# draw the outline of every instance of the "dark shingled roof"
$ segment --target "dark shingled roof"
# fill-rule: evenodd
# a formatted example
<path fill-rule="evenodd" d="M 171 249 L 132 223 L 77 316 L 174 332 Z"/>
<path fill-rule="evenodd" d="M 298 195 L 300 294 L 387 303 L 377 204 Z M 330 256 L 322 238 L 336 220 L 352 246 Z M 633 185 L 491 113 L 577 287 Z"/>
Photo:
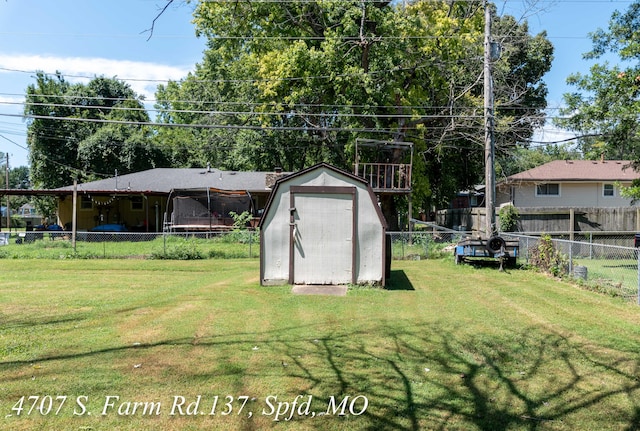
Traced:
<path fill-rule="evenodd" d="M 560 182 L 616 181 L 632 181 L 633 179 L 640 178 L 640 174 L 634 171 L 630 166 L 631 161 L 619 160 L 601 160 L 597 161 L 587 160 L 556 160 L 523 172 L 508 177 L 506 182 L 547 182 L 551 181 Z"/>
<path fill-rule="evenodd" d="M 199 168 L 157 168 L 140 172 L 128 174 L 96 181 L 78 184 L 78 192 L 116 191 L 169 193 L 173 189 L 184 189 L 213 188 L 234 191 L 264 192 L 269 191 L 266 185 L 267 176 L 273 175 L 273 172 L 258 172 L 222 171 L 217 169 Z M 73 186 L 67 186 L 55 190 L 66 191 L 73 190 Z"/>

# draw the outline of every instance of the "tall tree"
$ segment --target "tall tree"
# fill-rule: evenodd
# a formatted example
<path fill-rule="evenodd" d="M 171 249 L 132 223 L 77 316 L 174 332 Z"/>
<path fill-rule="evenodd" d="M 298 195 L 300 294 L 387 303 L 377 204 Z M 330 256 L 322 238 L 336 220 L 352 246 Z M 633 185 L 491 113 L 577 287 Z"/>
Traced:
<path fill-rule="evenodd" d="M 628 159 L 633 161 L 633 166 L 638 170 L 640 166 L 640 47 L 638 36 L 640 30 L 640 1 L 636 0 L 623 12 L 617 11 L 612 14 L 608 30 L 599 29 L 591 34 L 593 50 L 583 55 L 585 59 L 601 59 L 606 55 L 616 57 L 620 60 L 619 64 L 612 65 L 606 60 L 593 65 L 587 74 L 576 73 L 569 76 L 566 82 L 576 88 L 575 92 L 564 94 L 566 107 L 560 111 L 564 117 L 555 122 L 560 126 L 574 131 L 584 136 L 579 142 L 586 158 L 598 158 L 602 156 L 612 159 Z"/>
<path fill-rule="evenodd" d="M 148 125 L 141 124 L 150 121 L 141 99 L 127 84 L 114 78 L 97 77 L 85 84 L 71 84 L 60 74 L 53 76 L 37 73 L 36 83 L 28 86 L 25 109 L 25 114 L 28 120 L 27 141 L 31 166 L 31 178 L 34 186 L 48 188 L 58 187 L 70 184 L 75 177 L 81 180 L 93 179 L 101 174 L 110 175 L 116 168 L 122 173 L 146 169 L 165 162 L 163 155 L 153 144 L 151 130 Z"/>
<path fill-rule="evenodd" d="M 205 100 L 212 114 L 200 113 L 192 120 L 201 124 L 207 120 L 225 127 L 233 126 L 245 130 L 241 145 L 231 140 L 232 151 L 227 153 L 258 169 L 270 169 L 276 164 L 287 170 L 297 170 L 319 161 L 326 161 L 350 170 L 356 138 L 390 141 L 412 141 L 415 145 L 414 200 L 421 205 L 443 202 L 456 189 L 478 181 L 483 170 L 482 93 L 482 47 L 484 15 L 478 2 L 415 1 L 408 4 L 386 1 L 344 1 L 325 2 L 264 2 L 246 1 L 224 2 L 197 1 L 195 20 L 197 32 L 208 38 L 208 48 L 194 75 L 177 84 L 163 103 L 168 120 L 179 121 L 182 114 L 173 112 L 180 100 L 197 101 L 190 104 L 199 112 Z M 502 24 L 506 49 L 497 75 L 503 94 L 497 99 L 504 102 L 501 142 L 526 139 L 545 105 L 545 88 L 540 79 L 549 68 L 552 48 L 543 35 L 533 38 L 527 34 L 527 28 L 511 19 Z M 397 228 L 396 199 L 388 196 L 382 205 L 392 229 Z M 399 151 L 392 154 L 389 161 L 399 163 L 404 155 Z"/>

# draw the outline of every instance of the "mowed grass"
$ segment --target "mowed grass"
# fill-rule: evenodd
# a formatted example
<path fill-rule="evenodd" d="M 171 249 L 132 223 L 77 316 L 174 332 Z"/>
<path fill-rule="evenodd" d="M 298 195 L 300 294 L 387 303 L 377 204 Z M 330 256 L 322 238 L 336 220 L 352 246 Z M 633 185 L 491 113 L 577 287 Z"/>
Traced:
<path fill-rule="evenodd" d="M 7 246 L 0 247 L 0 259 L 84 259 L 107 258 L 146 258 L 193 259 L 196 254 L 200 258 L 257 258 L 259 254 L 259 245 L 257 233 L 244 232 L 230 232 L 221 236 L 208 238 L 200 238 L 187 234 L 183 235 L 173 234 L 163 237 L 160 233 L 156 238 L 154 234 L 117 234 L 113 235 L 93 233 L 95 241 L 77 241 L 75 249 L 68 237 L 51 240 L 47 233 L 43 238 L 34 241 L 17 243 L 14 237 Z"/>
<path fill-rule="evenodd" d="M 634 304 L 591 292 L 527 271 L 476 268 L 443 260 L 394 261 L 389 289 L 352 288 L 346 297 L 293 295 L 289 287 L 260 287 L 258 260 L 155 261 L 151 260 L 18 260 L 1 260 L 0 299 L 0 430 L 240 430 L 267 429 L 310 430 L 632 430 L 640 424 L 640 308 Z M 299 396 L 295 412 L 285 411 L 276 421 L 274 410 Z M 332 396 L 337 404 L 348 396 L 344 413 L 330 407 Z"/>
<path fill-rule="evenodd" d="M 588 280 L 596 283 L 605 284 L 613 288 L 618 295 L 629 297 L 637 296 L 638 288 L 638 259 L 574 259 L 574 265 L 586 266 L 587 270 Z"/>

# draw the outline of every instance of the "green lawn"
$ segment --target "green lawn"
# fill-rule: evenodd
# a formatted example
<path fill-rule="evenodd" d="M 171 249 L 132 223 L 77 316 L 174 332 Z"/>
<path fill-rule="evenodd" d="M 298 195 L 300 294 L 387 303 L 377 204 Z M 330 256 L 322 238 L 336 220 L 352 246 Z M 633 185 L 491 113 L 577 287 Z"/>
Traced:
<path fill-rule="evenodd" d="M 577 288 L 528 271 L 505 271 L 454 264 L 451 260 L 394 261 L 389 289 L 353 288 L 346 297 L 291 295 L 289 286 L 260 288 L 257 259 L 178 261 L 150 260 L 0 260 L 0 430 L 194 430 L 198 429 L 379 430 L 632 430 L 640 423 L 640 308 L 629 302 Z M 346 398 L 345 415 L 330 407 L 332 398 L 337 404 Z M 296 409 L 289 419 L 291 404 L 298 395 Z M 279 406 L 281 415 L 274 421 Z"/>
<path fill-rule="evenodd" d="M 0 258 L 11 259 L 59 259 L 76 258 L 80 259 L 148 257 L 159 258 L 166 257 L 174 259 L 185 258 L 197 253 L 199 258 L 254 258 L 259 256 L 259 235 L 255 232 L 231 232 L 219 237 L 205 238 L 203 234 L 188 236 L 176 235 L 158 236 L 154 238 L 154 235 L 121 234 L 111 236 L 107 234 L 94 234 L 93 241 L 77 240 L 75 250 L 69 237 L 59 237 L 52 240 L 46 232 L 42 238 L 34 241 L 17 243 L 15 235 L 7 246 L 0 247 Z"/>
<path fill-rule="evenodd" d="M 637 296 L 638 288 L 638 263 L 637 259 L 574 259 L 574 265 L 579 265 L 587 267 L 587 275 L 590 282 L 595 283 L 607 288 L 613 294 L 628 297 L 633 297 Z"/>

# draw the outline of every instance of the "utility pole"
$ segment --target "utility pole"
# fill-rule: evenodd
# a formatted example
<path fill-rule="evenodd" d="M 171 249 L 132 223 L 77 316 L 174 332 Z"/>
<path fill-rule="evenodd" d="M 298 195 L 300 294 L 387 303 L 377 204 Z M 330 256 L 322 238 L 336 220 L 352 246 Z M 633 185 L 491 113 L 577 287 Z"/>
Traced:
<path fill-rule="evenodd" d="M 11 228 L 10 205 L 10 198 L 8 193 L 6 196 L 6 210 L 7 228 L 10 233 L 11 230 L 10 226 Z M 5 180 L 6 188 L 8 191 L 9 187 L 9 155 L 7 152 L 6 156 L 5 173 Z"/>
<path fill-rule="evenodd" d="M 494 131 L 494 108 L 493 85 L 492 73 L 493 49 L 491 37 L 491 11 L 487 0 L 483 0 L 485 16 L 484 47 L 484 112 L 485 146 L 485 210 L 486 214 L 485 235 L 489 238 L 496 233 L 495 218 L 495 154 Z"/>
<path fill-rule="evenodd" d="M 77 189 L 77 178 L 74 178 L 72 202 L 72 247 L 75 253 L 76 251 L 77 229 L 77 196 L 78 198 Z"/>

